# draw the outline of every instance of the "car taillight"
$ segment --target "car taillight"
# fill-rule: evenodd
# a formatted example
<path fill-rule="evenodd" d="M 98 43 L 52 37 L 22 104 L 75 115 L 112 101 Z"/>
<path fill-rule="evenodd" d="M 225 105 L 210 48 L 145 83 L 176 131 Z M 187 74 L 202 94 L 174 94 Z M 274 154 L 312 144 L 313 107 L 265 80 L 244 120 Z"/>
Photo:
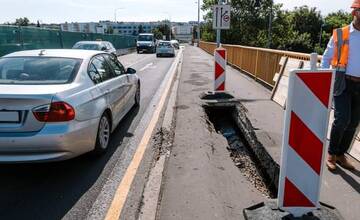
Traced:
<path fill-rule="evenodd" d="M 38 121 L 45 122 L 61 122 L 70 121 L 74 119 L 75 117 L 75 112 L 74 108 L 70 105 L 64 102 L 53 102 L 53 103 L 46 105 L 40 106 L 36 108 L 35 107 L 32 111 L 35 117 Z"/>

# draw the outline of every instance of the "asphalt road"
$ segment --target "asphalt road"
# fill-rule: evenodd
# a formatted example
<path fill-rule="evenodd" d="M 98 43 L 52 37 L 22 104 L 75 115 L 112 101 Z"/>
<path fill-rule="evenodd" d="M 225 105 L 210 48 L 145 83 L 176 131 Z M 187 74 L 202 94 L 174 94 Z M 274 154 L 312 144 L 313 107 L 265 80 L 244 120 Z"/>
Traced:
<path fill-rule="evenodd" d="M 119 58 L 126 67 L 130 66 L 136 70 L 141 79 L 141 104 L 139 108 L 133 108 L 122 121 L 118 127 L 112 135 L 112 139 L 107 153 L 99 158 L 95 157 L 91 154 L 87 154 L 67 161 L 52 163 L 26 164 L 0 165 L 0 219 L 60 219 L 64 218 L 71 219 L 84 219 L 115 165 L 116 161 L 120 156 L 126 144 L 130 138 L 141 138 L 139 137 L 134 137 L 133 133 L 137 126 L 141 125 L 140 119 L 160 85 L 164 77 L 171 65 L 173 58 L 158 58 L 153 54 L 137 54 L 133 53 Z"/>

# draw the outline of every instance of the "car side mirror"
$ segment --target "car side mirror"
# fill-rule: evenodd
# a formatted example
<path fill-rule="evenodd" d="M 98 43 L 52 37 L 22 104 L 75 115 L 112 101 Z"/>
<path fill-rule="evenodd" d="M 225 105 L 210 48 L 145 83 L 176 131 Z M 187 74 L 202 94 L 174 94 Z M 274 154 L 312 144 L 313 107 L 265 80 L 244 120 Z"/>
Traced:
<path fill-rule="evenodd" d="M 126 73 L 127 74 L 135 74 L 136 72 L 136 70 L 132 68 L 127 68 Z"/>
<path fill-rule="evenodd" d="M 101 51 L 106 51 L 107 49 L 105 46 L 101 48 Z"/>

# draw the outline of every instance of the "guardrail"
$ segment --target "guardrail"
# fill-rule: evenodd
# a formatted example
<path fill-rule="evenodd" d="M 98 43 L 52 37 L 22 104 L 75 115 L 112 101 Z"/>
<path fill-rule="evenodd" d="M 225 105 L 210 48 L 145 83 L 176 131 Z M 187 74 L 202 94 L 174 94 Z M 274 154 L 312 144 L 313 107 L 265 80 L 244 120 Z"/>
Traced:
<path fill-rule="evenodd" d="M 282 56 L 293 58 L 306 61 L 310 60 L 310 54 L 292 52 L 288 51 L 275 50 L 262 48 L 242 46 L 238 45 L 222 44 L 223 47 L 227 49 L 227 62 L 231 65 L 247 73 L 255 78 L 255 80 L 259 80 L 272 88 L 276 84 L 273 80 L 275 73 L 280 72 L 280 67 L 279 62 Z M 201 41 L 199 45 L 202 49 L 211 54 L 213 54 L 216 47 L 216 43 L 208 42 Z"/>

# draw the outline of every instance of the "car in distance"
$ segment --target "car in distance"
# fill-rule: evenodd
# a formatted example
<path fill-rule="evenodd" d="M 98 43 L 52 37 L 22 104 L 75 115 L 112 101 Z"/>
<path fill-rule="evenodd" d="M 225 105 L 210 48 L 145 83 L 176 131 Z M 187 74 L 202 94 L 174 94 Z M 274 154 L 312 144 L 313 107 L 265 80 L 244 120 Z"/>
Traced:
<path fill-rule="evenodd" d="M 154 53 L 156 52 L 156 40 L 154 34 L 150 33 L 140 33 L 137 40 L 137 53 L 143 52 L 147 52 Z"/>
<path fill-rule="evenodd" d="M 172 40 L 170 41 L 172 45 L 173 45 L 175 49 L 179 49 L 180 47 L 180 45 L 178 41 L 176 40 Z"/>
<path fill-rule="evenodd" d="M 175 49 L 173 45 L 172 45 L 170 41 L 159 41 L 158 46 L 157 44 L 156 55 L 158 57 L 163 56 L 167 56 L 174 57 L 175 55 Z"/>
<path fill-rule="evenodd" d="M 53 49 L 51 50 L 35 50 L 15 52 L 0 58 L 0 162 L 30 162 L 53 161 L 69 159 L 87 152 L 92 151 L 98 154 L 105 152 L 108 147 L 111 133 L 130 109 L 140 104 L 140 81 L 135 70 L 130 68 L 126 70 L 114 55 L 100 51 L 67 49 Z"/>
<path fill-rule="evenodd" d="M 75 49 L 94 50 L 102 51 L 110 53 L 114 55 L 117 55 L 116 49 L 115 48 L 111 42 L 105 41 L 79 41 L 71 48 Z"/>

